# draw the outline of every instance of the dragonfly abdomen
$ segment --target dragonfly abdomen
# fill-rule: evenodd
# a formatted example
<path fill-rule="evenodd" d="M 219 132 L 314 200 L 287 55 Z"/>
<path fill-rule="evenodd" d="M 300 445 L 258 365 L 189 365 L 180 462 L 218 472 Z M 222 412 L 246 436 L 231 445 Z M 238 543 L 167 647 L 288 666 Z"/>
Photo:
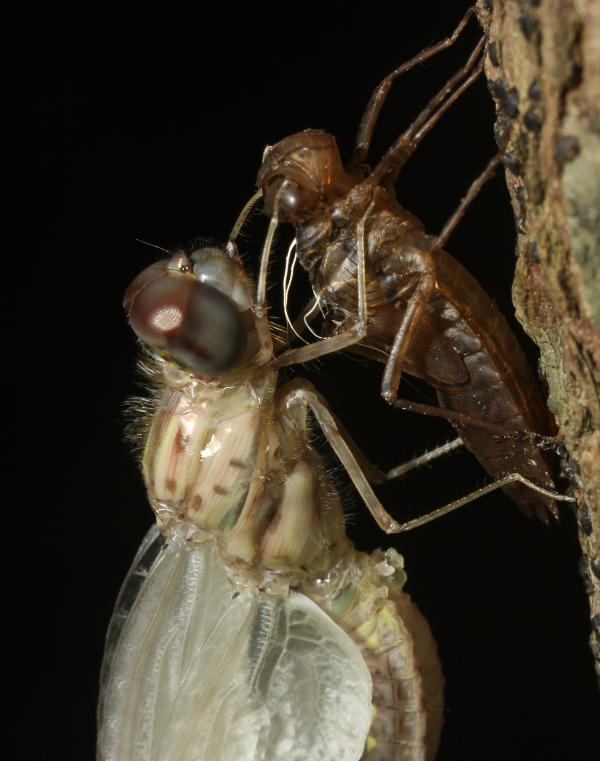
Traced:
<path fill-rule="evenodd" d="M 435 757 L 442 721 L 443 680 L 435 643 L 428 625 L 416 606 L 402 589 L 406 576 L 403 570 L 403 558 L 394 550 L 377 550 L 371 555 L 354 551 L 353 558 L 345 558 L 342 580 L 332 582 L 336 592 L 324 596 L 312 596 L 348 634 L 360 648 L 373 680 L 372 709 L 372 722 L 362 761 L 429 761 Z"/>

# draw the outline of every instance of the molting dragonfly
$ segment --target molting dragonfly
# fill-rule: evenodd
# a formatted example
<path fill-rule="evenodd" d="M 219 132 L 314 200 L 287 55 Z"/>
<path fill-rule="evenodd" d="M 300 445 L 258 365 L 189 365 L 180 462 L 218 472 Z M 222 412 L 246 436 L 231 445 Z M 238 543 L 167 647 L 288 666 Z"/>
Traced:
<path fill-rule="evenodd" d="M 154 263 L 133 280 L 124 297 L 131 324 L 146 349 L 145 372 L 156 389 L 146 404 L 142 467 L 157 525 L 146 535 L 121 591 L 109 629 L 103 666 L 99 716 L 98 761 L 263 761 L 320 759 L 324 761 L 411 761 L 434 758 L 441 728 L 443 681 L 434 641 L 427 623 L 404 591 L 403 558 L 394 550 L 359 553 L 346 536 L 340 497 L 310 441 L 309 410 L 381 527 L 390 533 L 400 528 L 375 497 L 321 396 L 301 378 L 279 386 L 273 336 L 266 315 L 266 268 L 262 269 L 255 295 L 232 240 L 223 248 L 199 246 Z"/>

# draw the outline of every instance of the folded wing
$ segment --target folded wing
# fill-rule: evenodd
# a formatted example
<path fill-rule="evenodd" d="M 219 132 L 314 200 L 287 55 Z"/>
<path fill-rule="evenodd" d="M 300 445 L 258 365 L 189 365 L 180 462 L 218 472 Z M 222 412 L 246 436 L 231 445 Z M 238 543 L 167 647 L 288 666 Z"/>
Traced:
<path fill-rule="evenodd" d="M 371 678 L 357 645 L 319 608 L 303 594 L 269 595 L 255 591 L 236 597 L 212 542 L 191 546 L 183 542 L 165 544 L 153 528 L 144 540 L 121 591 L 109 631 L 103 669 L 99 724 L 98 761 L 307 761 L 358 761 L 362 755 L 371 719 Z"/>

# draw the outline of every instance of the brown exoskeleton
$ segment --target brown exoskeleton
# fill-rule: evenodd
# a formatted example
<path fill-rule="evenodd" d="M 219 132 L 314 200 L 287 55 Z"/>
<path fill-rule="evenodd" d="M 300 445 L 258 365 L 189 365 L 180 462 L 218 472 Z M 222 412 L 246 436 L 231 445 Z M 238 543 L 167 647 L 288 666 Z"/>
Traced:
<path fill-rule="evenodd" d="M 500 311 L 471 274 L 442 248 L 466 207 L 500 160 L 495 156 L 439 236 L 427 235 L 422 222 L 398 203 L 393 189 L 400 171 L 426 133 L 482 70 L 483 37 L 462 69 L 455 74 L 372 170 L 365 171 L 364 165 L 375 123 L 391 83 L 402 73 L 453 43 L 473 13 L 470 9 L 451 36 L 399 67 L 381 82 L 371 98 L 360 125 L 353 156 L 343 165 L 334 137 L 322 130 L 305 130 L 266 148 L 258 178 L 266 215 L 294 225 L 296 233 L 296 256 L 309 273 L 316 302 L 325 314 L 324 339 L 283 354 L 279 364 L 309 360 L 342 348 L 386 363 L 380 393 L 392 405 L 448 418 L 460 432 L 460 440 L 495 479 L 503 479 L 502 485 L 524 511 L 545 520 L 558 514 L 552 497 L 524 486 L 523 476 L 538 485 L 553 488 L 551 472 L 539 445 L 544 435 L 553 433 L 553 425 L 521 348 Z M 435 388 L 441 410 L 397 398 L 402 371 L 421 378 Z"/>

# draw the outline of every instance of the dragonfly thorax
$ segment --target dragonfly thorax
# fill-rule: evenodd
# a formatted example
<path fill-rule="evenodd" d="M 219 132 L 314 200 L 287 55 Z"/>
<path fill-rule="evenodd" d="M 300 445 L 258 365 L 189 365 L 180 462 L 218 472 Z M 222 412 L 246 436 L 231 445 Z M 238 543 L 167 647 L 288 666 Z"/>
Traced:
<path fill-rule="evenodd" d="M 272 583 L 277 576 L 283 584 L 294 585 L 310 571 L 330 566 L 333 554 L 342 552 L 344 532 L 343 514 L 337 493 L 328 487 L 320 459 L 307 443 L 304 422 L 299 423 L 294 415 L 275 415 L 276 399 L 274 395 L 275 371 L 265 369 L 263 373 L 256 372 L 252 381 L 233 386 L 196 382 L 181 386 L 166 386 L 151 424 L 143 461 L 144 473 L 150 497 L 164 534 L 179 533 L 183 523 L 191 541 L 203 541 L 209 536 L 215 537 L 230 572 L 244 583 Z"/>

